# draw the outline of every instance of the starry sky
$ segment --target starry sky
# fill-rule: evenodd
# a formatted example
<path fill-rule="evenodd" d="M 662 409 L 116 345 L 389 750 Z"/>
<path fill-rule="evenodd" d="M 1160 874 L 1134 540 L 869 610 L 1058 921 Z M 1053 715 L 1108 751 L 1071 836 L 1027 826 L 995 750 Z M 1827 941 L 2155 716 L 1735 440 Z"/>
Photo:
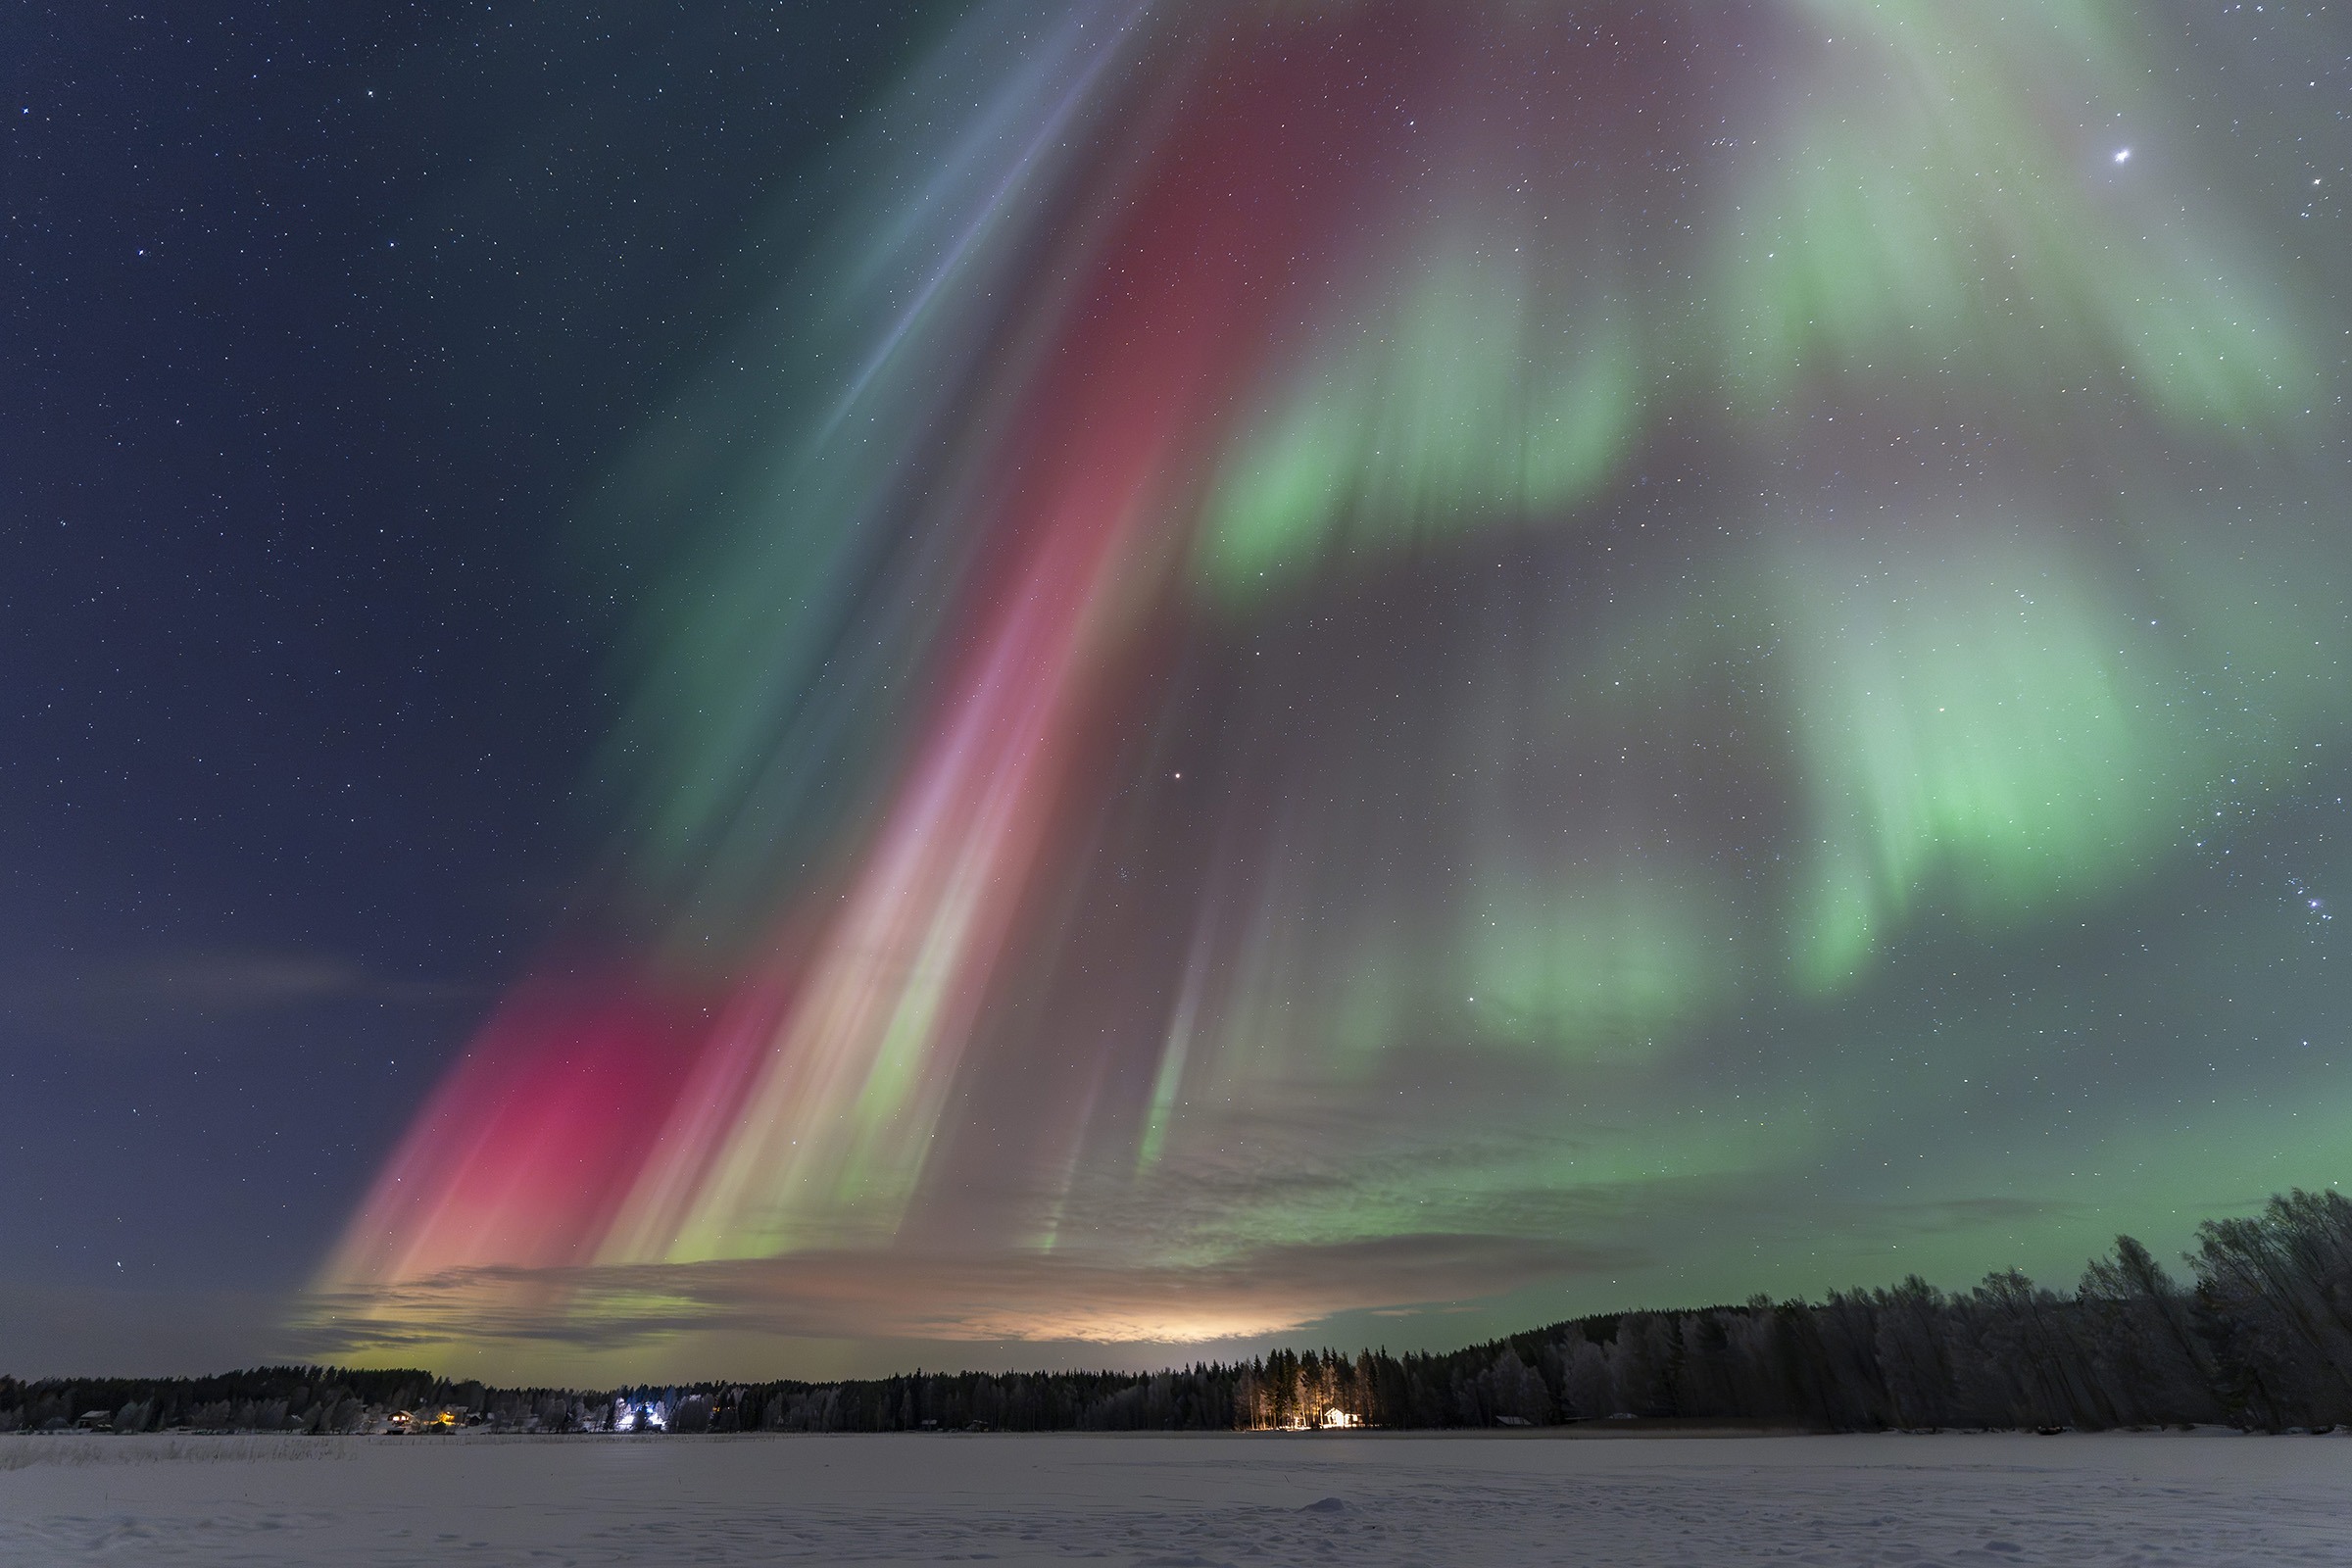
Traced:
<path fill-rule="evenodd" d="M 1287 1341 L 1439 1348 L 1577 1313 L 2024 1268 L 2061 1287 L 2120 1230 L 2174 1251 L 2197 1220 L 2343 1176 L 2352 1123 L 2336 950 L 2351 720 L 2344 216 L 2352 28 L 2331 7 L 1798 0 L 1682 4 L 987 0 L 932 6 L 426 7 L 376 23 L 292 5 L 194 14 L 32 6 L 8 24 L 0 749 L 0 1340 L 19 1373 L 187 1370 L 292 1355 L 545 1382 L 1182 1360 Z"/>

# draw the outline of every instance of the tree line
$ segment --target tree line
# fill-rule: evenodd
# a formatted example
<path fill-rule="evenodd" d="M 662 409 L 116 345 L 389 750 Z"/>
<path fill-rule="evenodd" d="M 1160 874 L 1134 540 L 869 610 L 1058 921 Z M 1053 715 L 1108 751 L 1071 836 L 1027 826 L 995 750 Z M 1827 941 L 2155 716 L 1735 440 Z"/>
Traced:
<path fill-rule="evenodd" d="M 61 1428 L 93 1411 L 112 1411 L 116 1430 L 189 1428 L 323 1432 L 361 1430 L 370 1409 L 450 1408 L 497 1429 L 770 1432 L 1241 1430 L 1348 1423 L 1390 1428 L 1534 1426 L 1627 1416 L 1747 1420 L 1831 1431 L 1935 1428 L 2101 1429 L 2214 1422 L 2270 1432 L 2352 1423 L 2352 1204 L 2334 1190 L 2274 1197 L 2259 1216 L 2204 1222 L 2182 1282 L 2127 1235 L 2063 1297 L 2009 1269 L 1961 1294 L 1945 1294 L 1918 1278 L 1803 1300 L 1587 1316 L 1446 1353 L 1275 1349 L 1262 1357 L 1154 1372 L 916 1373 L 885 1379 L 630 1388 L 606 1392 L 488 1388 L 415 1372 L 275 1367 L 207 1379 L 0 1381 L 0 1430 Z"/>
<path fill-rule="evenodd" d="M 596 1397 L 565 1390 L 487 1388 L 479 1382 L 447 1380 L 424 1370 L 272 1366 L 199 1378 L 146 1379 L 53 1379 L 29 1382 L 0 1375 L 0 1432 L 63 1430 L 93 1414 L 105 1415 L 110 1431 L 128 1433 L 171 1430 L 341 1434 L 367 1431 L 392 1410 L 448 1410 L 476 1413 L 491 1424 L 518 1427 L 533 1421 L 541 1431 L 584 1430 Z"/>

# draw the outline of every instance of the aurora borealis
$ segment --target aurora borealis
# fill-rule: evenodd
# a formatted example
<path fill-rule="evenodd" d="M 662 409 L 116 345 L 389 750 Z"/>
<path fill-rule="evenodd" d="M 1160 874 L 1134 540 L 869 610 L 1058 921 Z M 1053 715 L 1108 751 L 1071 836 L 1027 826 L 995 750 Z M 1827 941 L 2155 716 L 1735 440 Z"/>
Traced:
<path fill-rule="evenodd" d="M 2338 1173 L 2352 1122 L 2333 954 L 2352 559 L 2346 548 L 2342 23 L 2082 1 L 1762 0 L 1750 5 L 996 3 L 948 20 L 843 150 L 856 196 L 806 235 L 727 347 L 613 461 L 580 526 L 638 529 L 661 574 L 616 660 L 625 710 L 595 771 L 617 828 L 595 889 L 427 1096 L 297 1313 L 337 1353 L 712 1367 L 754 1355 L 832 1368 L 953 1355 L 1147 1355 L 1294 1331 L 1435 1344 L 1605 1306 L 1698 1303 L 2010 1265 L 2064 1272 L 2125 1228 L 2151 1237 Z"/>

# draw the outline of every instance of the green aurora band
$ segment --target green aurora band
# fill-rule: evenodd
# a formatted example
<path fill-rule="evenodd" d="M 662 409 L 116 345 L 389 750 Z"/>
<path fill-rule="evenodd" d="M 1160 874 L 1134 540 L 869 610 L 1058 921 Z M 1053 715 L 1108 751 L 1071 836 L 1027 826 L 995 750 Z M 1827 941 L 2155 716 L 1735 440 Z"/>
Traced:
<path fill-rule="evenodd" d="M 1949 1284 L 2000 1263 L 2061 1270 L 2124 1228 L 2154 1235 L 2337 1173 L 2352 1116 L 2332 954 L 2347 640 L 2341 69 L 2302 98 L 2254 88 L 2352 55 L 2336 19 L 2179 16 L 2099 1 L 1762 0 L 1750 5 L 1284 4 L 1078 6 L 1002 3 L 972 9 L 843 153 L 860 196 L 715 371 L 626 457 L 598 518 L 683 541 L 625 659 L 635 696 L 600 772 L 626 783 L 615 912 L 574 941 L 630 1001 L 554 976 L 520 991 L 421 1116 L 305 1307 L 315 1331 L 349 1347 L 528 1343 L 564 1367 L 663 1343 L 688 1366 L 778 1341 L 827 1370 L 888 1366 L 942 1341 L 1200 1347 L 1280 1329 L 1446 1342 L 1581 1308 L 1806 1292 L 1919 1270 Z M 589 1163 L 547 1118 L 626 1083 L 632 1135 Z"/>

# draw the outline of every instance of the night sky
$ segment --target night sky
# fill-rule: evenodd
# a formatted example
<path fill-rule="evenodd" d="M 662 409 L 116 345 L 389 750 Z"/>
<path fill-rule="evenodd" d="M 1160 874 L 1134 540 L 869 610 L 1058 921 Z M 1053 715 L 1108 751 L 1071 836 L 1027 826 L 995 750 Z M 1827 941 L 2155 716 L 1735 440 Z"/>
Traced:
<path fill-rule="evenodd" d="M 2333 7 L 1763 0 L 1750 4 L 992 2 L 965 6 L 422 7 L 356 23 L 343 7 L 23 7 L 3 24 L 6 317 L 0 336 L 0 1371 L 181 1372 L 299 1355 L 543 1382 L 1180 1360 L 1284 1341 L 1440 1348 L 1590 1310 L 1718 1302 L 2019 1266 L 2060 1289 L 2121 1230 L 2174 1253 L 2196 1221 L 2343 1177 L 2352 1138 L 2336 905 L 2352 896 L 2347 239 L 2352 26 Z"/>

